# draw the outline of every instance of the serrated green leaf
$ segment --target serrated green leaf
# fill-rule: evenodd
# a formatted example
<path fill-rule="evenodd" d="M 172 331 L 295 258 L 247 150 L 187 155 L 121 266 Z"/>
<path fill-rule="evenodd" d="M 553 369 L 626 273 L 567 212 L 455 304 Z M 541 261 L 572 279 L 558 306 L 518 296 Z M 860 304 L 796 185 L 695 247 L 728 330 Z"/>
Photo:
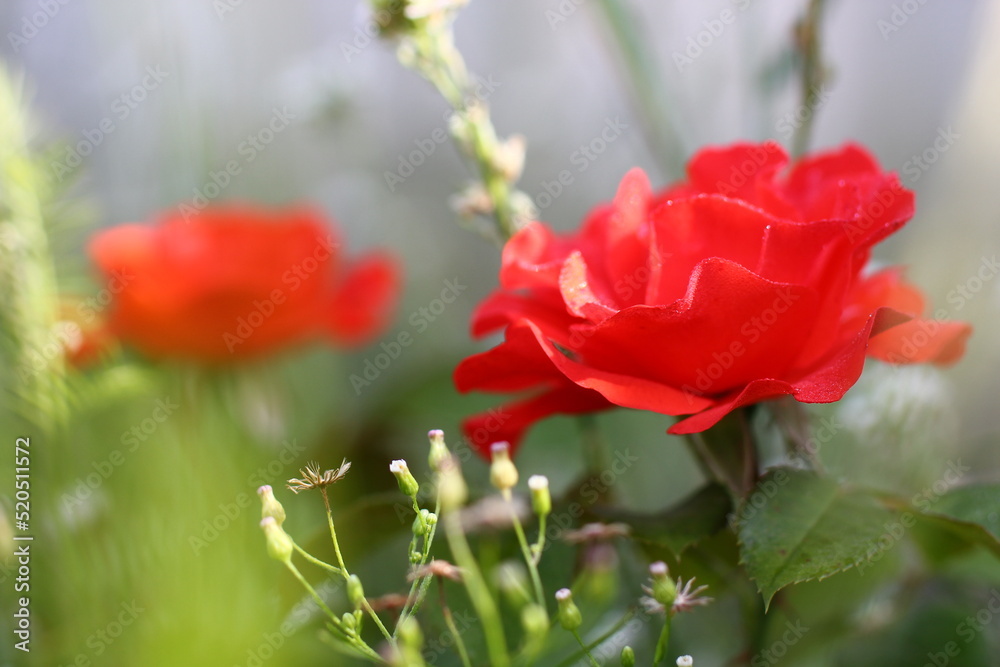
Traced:
<path fill-rule="evenodd" d="M 667 547 L 675 556 L 692 544 L 715 533 L 726 525 L 726 520 L 732 506 L 729 494 L 723 486 L 715 483 L 709 483 L 666 510 L 650 513 L 642 513 L 612 508 L 601 508 L 595 511 L 601 518 L 624 523 L 631 526 L 633 537 Z"/>
<path fill-rule="evenodd" d="M 979 544 L 1000 557 L 1000 484 L 991 483 L 964 486 L 953 489 L 944 494 L 925 507 L 920 507 L 924 512 L 918 514 L 921 524 L 925 530 L 945 531 L 953 537 L 970 544 Z M 962 549 L 952 548 L 951 552 L 960 553 Z M 938 555 L 930 551 L 931 556 Z"/>
<path fill-rule="evenodd" d="M 803 470 L 788 468 L 778 468 L 767 473 L 741 507 L 737 519 L 742 561 L 755 582 L 767 605 L 778 590 L 793 583 L 829 577 L 866 560 L 893 517 L 875 498 L 865 493 L 840 486 L 834 481 Z"/>
<path fill-rule="evenodd" d="M 1000 540 L 1000 483 L 967 485 L 955 488 L 947 492 L 930 505 L 930 509 L 932 513 L 948 516 L 967 522 L 978 524 L 988 531 L 995 538 Z"/>

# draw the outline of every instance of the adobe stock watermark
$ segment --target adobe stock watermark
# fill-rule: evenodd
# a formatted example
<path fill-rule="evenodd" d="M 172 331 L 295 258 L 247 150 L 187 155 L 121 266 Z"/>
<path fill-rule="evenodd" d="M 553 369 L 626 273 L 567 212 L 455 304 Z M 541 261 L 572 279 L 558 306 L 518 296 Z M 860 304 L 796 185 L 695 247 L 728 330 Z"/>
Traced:
<path fill-rule="evenodd" d="M 77 309 L 85 323 L 92 323 L 97 319 L 98 315 L 108 307 L 116 296 L 122 293 L 136 277 L 122 270 L 114 270 L 104 287 L 95 295 L 77 304 Z"/>
<path fill-rule="evenodd" d="M 788 652 L 791 647 L 795 646 L 810 629 L 797 619 L 794 624 L 790 621 L 786 621 L 784 633 L 769 646 L 763 649 L 750 660 L 751 667 L 769 667 L 778 663 Z"/>
<path fill-rule="evenodd" d="M 888 18 L 881 18 L 876 21 L 876 26 L 879 30 L 883 40 L 888 42 L 890 35 L 898 31 L 926 4 L 928 0 L 903 0 L 903 2 L 893 4 Z"/>
<path fill-rule="evenodd" d="M 592 140 L 579 146 L 569 157 L 570 164 L 576 168 L 576 173 L 583 173 L 628 129 L 629 125 L 621 121 L 620 115 L 613 118 L 606 118 L 602 128 Z M 535 205 L 538 210 L 543 210 L 549 207 L 575 180 L 574 172 L 568 169 L 563 169 L 550 181 L 544 179 L 538 184 L 542 191 L 537 193 L 533 199 Z"/>
<path fill-rule="evenodd" d="M 795 131 L 799 129 L 812 118 L 814 114 L 828 102 L 831 94 L 825 83 L 812 87 L 809 91 L 804 102 L 795 109 L 787 113 L 776 122 L 775 129 L 781 136 L 787 140 L 791 138 Z"/>
<path fill-rule="evenodd" d="M 138 618 L 146 609 L 139 606 L 135 599 L 130 602 L 122 602 L 118 612 L 113 619 L 103 626 L 97 629 L 86 639 L 85 644 L 91 651 L 78 653 L 67 667 L 91 667 L 93 658 L 100 658 L 108 649 Z"/>
<path fill-rule="evenodd" d="M 316 237 L 316 244 L 311 255 L 305 256 L 286 270 L 281 277 L 282 287 L 275 287 L 266 298 L 253 300 L 251 309 L 246 315 L 238 317 L 233 330 L 224 332 L 222 338 L 229 352 L 234 353 L 237 347 L 247 341 L 287 300 L 289 294 L 296 291 L 312 276 L 323 267 L 325 262 L 331 258 L 333 252 L 338 246 L 330 234 L 325 237 Z"/>
<path fill-rule="evenodd" d="M 70 0 L 39 0 L 37 4 L 38 10 L 22 17 L 19 32 L 9 31 L 7 35 L 8 40 L 16 53 L 32 39 L 54 19 L 65 5 L 69 4 Z"/>
<path fill-rule="evenodd" d="M 121 449 L 112 449 L 105 458 L 90 463 L 94 471 L 76 478 L 72 493 L 63 493 L 61 499 L 64 510 L 70 510 L 85 503 L 101 485 L 109 479 L 117 469 L 125 463 L 128 454 L 136 452 L 180 407 L 179 403 L 174 403 L 169 396 L 155 401 L 154 406 L 149 415 L 120 435 Z"/>
<path fill-rule="evenodd" d="M 403 351 L 411 346 L 419 335 L 423 334 L 445 311 L 451 305 L 467 290 L 467 286 L 460 283 L 457 277 L 445 281 L 439 296 L 411 313 L 407 320 L 410 327 L 399 332 L 394 340 L 380 342 L 379 351 L 375 355 L 366 357 L 361 374 L 353 373 L 348 377 L 352 387 L 357 395 L 370 386 L 402 355 Z"/>
<path fill-rule="evenodd" d="M 312 597 L 306 597 L 293 607 L 277 630 L 262 633 L 260 643 L 247 649 L 245 667 L 260 667 L 269 660 L 284 646 L 285 642 L 321 610 L 318 604 Z M 328 579 L 316 587 L 316 593 L 323 600 L 329 602 L 335 593 L 344 587 L 344 580 L 339 576 L 333 579 Z"/>
<path fill-rule="evenodd" d="M 170 74 L 157 66 L 146 66 L 145 73 L 140 82 L 118 96 L 110 106 L 111 113 L 100 120 L 95 127 L 86 129 L 82 133 L 82 139 L 67 147 L 61 159 L 52 161 L 50 165 L 52 176 L 59 182 L 83 164 L 84 160 L 111 134 L 150 96 Z"/>
<path fill-rule="evenodd" d="M 188 542 L 194 554 L 197 555 L 211 544 L 218 540 L 221 535 L 230 528 L 247 508 L 260 505 L 255 492 L 240 492 L 230 501 L 218 504 L 219 512 L 208 519 L 203 520 L 199 530 L 188 537 Z M 305 451 L 305 446 L 297 444 L 297 440 L 285 440 L 278 455 L 267 464 L 257 469 L 248 476 L 246 484 L 248 488 L 256 489 L 265 484 L 272 484 L 288 471 L 293 462 Z"/>
<path fill-rule="evenodd" d="M 187 221 L 204 209 L 224 191 L 232 182 L 233 178 L 241 174 L 245 166 L 253 162 L 274 142 L 278 135 L 285 131 L 298 116 L 283 105 L 281 108 L 273 107 L 271 115 L 266 123 L 255 132 L 248 134 L 235 150 L 242 160 L 230 159 L 221 169 L 210 171 L 208 179 L 201 185 L 193 189 L 193 196 L 190 201 L 180 204 L 177 208 L 182 217 Z"/>
<path fill-rule="evenodd" d="M 894 520 L 883 523 L 884 532 L 871 543 L 864 558 L 854 564 L 862 577 L 866 569 L 879 561 L 902 540 L 907 531 L 917 524 L 917 517 L 913 512 L 904 511 Z M 961 459 L 948 462 L 948 467 L 940 478 L 916 494 L 911 499 L 911 504 L 921 512 L 931 512 L 934 502 L 959 483 L 966 474 L 971 471 L 971 467 L 963 465 Z"/>
<path fill-rule="evenodd" d="M 477 113 L 482 113 L 482 103 L 486 102 L 502 84 L 490 75 L 486 78 L 474 76 L 475 88 L 469 96 L 464 100 L 463 109 L 458 111 L 450 109 L 443 114 L 444 124 L 432 130 L 426 137 L 414 139 L 415 149 L 397 156 L 397 167 L 394 171 L 384 170 L 383 177 L 390 192 L 395 192 L 396 187 L 402 184 L 430 159 L 440 145 L 448 141 L 450 134 L 449 128 L 461 125 L 460 121 L 466 116 Z"/>
<path fill-rule="evenodd" d="M 948 641 L 939 652 L 931 652 L 927 653 L 928 661 L 922 667 L 946 667 L 951 664 L 952 659 L 960 655 L 964 646 L 968 645 L 979 635 L 983 633 L 992 626 L 995 619 L 1000 612 L 1000 590 L 994 589 L 990 590 L 990 595 L 985 605 L 978 610 L 974 616 L 968 616 L 957 625 L 954 632 L 963 643 L 953 640 Z"/>
<path fill-rule="evenodd" d="M 693 397 L 701 397 L 711 393 L 716 382 L 768 332 L 802 295 L 793 292 L 791 286 L 786 286 L 777 293 L 770 305 L 757 314 L 744 321 L 739 328 L 739 337 L 733 339 L 726 349 L 713 351 L 712 360 L 707 366 L 698 368 L 693 385 L 685 383 L 681 388 L 689 402 L 693 402 Z"/>
<path fill-rule="evenodd" d="M 17 373 L 19 380 L 23 383 L 35 377 L 40 373 L 47 370 L 54 361 L 64 359 L 68 350 L 77 350 L 83 342 L 83 332 L 77 323 L 70 321 L 59 321 L 53 325 L 46 338 L 42 341 L 29 343 L 22 361 L 19 365 Z"/>
<path fill-rule="evenodd" d="M 551 30 L 556 30 L 558 26 L 566 21 L 577 12 L 584 3 L 585 0 L 560 0 L 554 9 L 547 9 L 544 13 L 545 18 Z"/>
<path fill-rule="evenodd" d="M 346 62 L 350 63 L 355 56 L 359 55 L 379 37 L 381 30 L 389 26 L 394 15 L 400 11 L 406 0 L 389 0 L 388 4 L 384 2 L 379 3 L 380 7 L 365 18 L 361 25 L 355 27 L 354 36 L 351 42 L 341 41 L 339 46 Z"/>
<path fill-rule="evenodd" d="M 901 183 L 896 182 L 888 189 L 880 190 L 877 195 L 863 206 L 860 215 L 844 228 L 849 240 L 853 242 L 868 232 L 875 226 L 883 221 L 883 217 L 899 200 L 901 196 L 908 193 Z M 902 164 L 901 171 L 908 178 L 908 186 L 916 183 L 961 136 L 949 126 L 937 128 L 937 135 L 932 143 L 919 154 L 915 154 Z"/>
<path fill-rule="evenodd" d="M 722 10 L 717 17 L 702 20 L 702 29 L 687 38 L 685 48 L 681 51 L 672 51 L 672 57 L 678 72 L 682 72 L 696 60 L 722 36 L 728 26 L 734 24 L 737 19 L 737 12 L 744 12 L 750 5 L 752 0 L 733 0 L 736 10 L 728 8 Z"/>
<path fill-rule="evenodd" d="M 976 270 L 964 281 L 954 286 L 946 296 L 946 302 L 952 307 L 950 311 L 944 307 L 936 309 L 931 317 L 919 321 L 918 327 L 903 338 L 896 351 L 888 355 L 885 361 L 895 367 L 911 363 L 921 349 L 932 343 L 943 326 L 948 323 L 995 278 L 1000 271 L 1000 262 L 995 254 L 989 257 L 983 256 Z"/>

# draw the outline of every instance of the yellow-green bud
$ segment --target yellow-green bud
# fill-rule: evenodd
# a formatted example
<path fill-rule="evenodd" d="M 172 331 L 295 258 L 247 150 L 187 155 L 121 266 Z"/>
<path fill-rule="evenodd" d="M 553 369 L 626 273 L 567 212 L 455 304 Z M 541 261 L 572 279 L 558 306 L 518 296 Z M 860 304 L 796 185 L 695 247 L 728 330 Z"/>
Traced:
<path fill-rule="evenodd" d="M 634 667 L 636 661 L 634 651 L 630 646 L 626 646 L 622 649 L 621 656 L 621 667 Z"/>
<path fill-rule="evenodd" d="M 277 521 L 274 517 L 268 516 L 261 520 L 260 525 L 265 534 L 268 553 L 273 559 L 286 563 L 290 563 L 294 550 L 294 544 L 292 540 L 282 528 L 278 525 Z"/>
<path fill-rule="evenodd" d="M 460 470 L 458 463 L 453 457 L 449 457 L 448 462 L 442 464 L 438 478 L 438 492 L 442 510 L 449 511 L 458 509 L 466 502 L 468 495 L 468 488 Z"/>
<path fill-rule="evenodd" d="M 519 475 L 516 467 L 510 458 L 509 451 L 509 443 L 505 442 L 495 442 L 491 446 L 492 461 L 490 471 L 490 480 L 492 485 L 502 492 L 506 492 L 513 488 L 518 483 Z"/>
<path fill-rule="evenodd" d="M 549 482 L 547 477 L 543 475 L 533 475 L 528 480 L 528 485 L 531 492 L 532 506 L 535 513 L 539 516 L 546 516 L 551 512 L 552 504 L 549 488 Z"/>
<path fill-rule="evenodd" d="M 573 601 L 571 591 L 567 588 L 563 588 L 556 592 L 555 597 L 558 604 L 558 618 L 561 626 L 568 631 L 576 631 L 582 624 L 582 615 L 580 611 Z"/>
<path fill-rule="evenodd" d="M 419 490 L 419 484 L 410 471 L 405 460 L 395 460 L 391 462 L 389 469 L 396 477 L 400 489 L 404 495 L 415 498 Z"/>
<path fill-rule="evenodd" d="M 416 517 L 412 525 L 412 531 L 414 535 L 420 537 L 429 534 L 430 530 L 437 522 L 437 515 L 426 509 L 421 509 L 419 514 Z"/>
<path fill-rule="evenodd" d="M 508 603 L 516 609 L 523 607 L 531 600 L 528 577 L 525 567 L 521 562 L 511 560 L 500 563 L 495 572 L 495 579 L 497 587 Z"/>
<path fill-rule="evenodd" d="M 670 579 L 668 569 L 665 563 L 661 561 L 657 561 L 650 565 L 649 570 L 652 580 L 652 597 L 658 602 L 668 608 L 672 606 L 676 599 L 677 595 L 676 584 Z"/>
<path fill-rule="evenodd" d="M 356 574 L 351 574 L 347 581 L 347 590 L 348 598 L 351 603 L 356 609 L 361 607 L 365 600 L 365 596 L 363 586 L 360 579 Z"/>
<path fill-rule="evenodd" d="M 549 628 L 549 620 L 546 610 L 540 605 L 536 603 L 527 604 L 522 610 L 521 615 L 522 628 L 528 637 L 533 639 L 540 638 L 546 634 Z"/>
<path fill-rule="evenodd" d="M 428 436 L 430 444 L 430 451 L 428 461 L 432 470 L 436 471 L 440 471 L 442 464 L 450 459 L 451 455 L 445 443 L 444 432 L 438 429 L 429 431 Z"/>
<path fill-rule="evenodd" d="M 424 638 L 418 622 L 411 616 L 407 616 L 400 624 L 397 629 L 399 641 L 407 648 L 419 654 L 420 650 L 423 646 Z"/>
<path fill-rule="evenodd" d="M 271 485 L 262 485 L 257 491 L 262 503 L 262 518 L 272 516 L 280 527 L 286 518 L 286 514 L 282 504 L 275 498 Z"/>
<path fill-rule="evenodd" d="M 342 613 L 341 621 L 345 631 L 350 635 L 356 634 L 357 626 L 357 618 L 353 613 L 347 612 Z"/>

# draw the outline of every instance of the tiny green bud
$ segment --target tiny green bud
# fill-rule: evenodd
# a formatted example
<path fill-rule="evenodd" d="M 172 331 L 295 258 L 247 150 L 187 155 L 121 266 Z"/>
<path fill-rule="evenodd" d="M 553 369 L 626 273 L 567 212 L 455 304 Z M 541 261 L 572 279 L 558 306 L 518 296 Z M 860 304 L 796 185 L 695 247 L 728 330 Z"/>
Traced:
<path fill-rule="evenodd" d="M 400 489 L 403 494 L 412 498 L 415 498 L 419 490 L 419 484 L 410 471 L 405 460 L 395 460 L 391 462 L 389 469 L 396 477 Z"/>
<path fill-rule="evenodd" d="M 281 503 L 275 498 L 271 485 L 262 485 L 257 491 L 262 503 L 262 518 L 272 516 L 280 527 L 286 518 L 286 513 Z"/>
<path fill-rule="evenodd" d="M 522 609 L 521 616 L 522 627 L 526 635 L 532 638 L 539 638 L 545 635 L 549 628 L 549 620 L 546 610 L 540 605 L 536 603 L 532 603 L 527 605 Z"/>
<path fill-rule="evenodd" d="M 634 667 L 636 661 L 634 651 L 630 646 L 626 646 L 622 649 L 621 656 L 621 667 Z"/>
<path fill-rule="evenodd" d="M 417 620 L 411 616 L 407 616 L 399 625 L 397 629 L 398 637 L 401 643 L 408 649 L 419 653 L 424 641 L 423 635 Z"/>
<path fill-rule="evenodd" d="M 453 457 L 449 457 L 448 462 L 443 464 L 439 472 L 438 481 L 438 492 L 442 510 L 449 511 L 458 509 L 466 502 L 468 495 L 468 488 L 460 470 L 458 462 Z"/>
<path fill-rule="evenodd" d="M 342 615 L 341 620 L 345 630 L 350 635 L 356 634 L 357 626 L 357 618 L 352 612 L 344 612 Z"/>
<path fill-rule="evenodd" d="M 556 592 L 555 597 L 558 604 L 558 618 L 561 626 L 568 631 L 574 631 L 582 625 L 582 615 L 580 611 L 573 601 L 571 591 L 567 588 L 563 588 Z"/>
<path fill-rule="evenodd" d="M 356 574 L 351 574 L 347 581 L 347 588 L 348 598 L 351 603 L 356 609 L 361 607 L 365 600 L 365 596 L 363 586 L 360 579 Z"/>
<path fill-rule="evenodd" d="M 286 563 L 290 563 L 294 548 L 294 544 L 292 540 L 282 528 L 278 524 L 274 517 L 268 516 L 261 520 L 260 525 L 265 534 L 268 553 L 273 559 Z"/>
<path fill-rule="evenodd" d="M 533 475 L 528 480 L 528 485 L 531 492 L 533 510 L 539 517 L 548 515 L 551 511 L 552 505 L 548 478 L 543 475 Z"/>
<path fill-rule="evenodd" d="M 665 563 L 661 561 L 657 561 L 650 565 L 649 570 L 652 580 L 652 597 L 658 602 L 669 609 L 674 603 L 677 596 L 677 591 L 675 583 L 670 579 L 668 569 Z"/>
<path fill-rule="evenodd" d="M 509 443 L 505 442 L 495 442 L 491 446 L 492 461 L 490 471 L 490 480 L 492 485 L 499 490 L 506 493 L 518 483 L 519 475 L 516 467 L 510 458 L 509 451 Z"/>
<path fill-rule="evenodd" d="M 412 531 L 414 535 L 419 537 L 427 535 L 430 531 L 432 526 L 436 524 L 437 518 L 433 513 L 426 509 L 421 509 L 419 514 L 416 517 L 412 525 Z"/>
<path fill-rule="evenodd" d="M 432 470 L 439 471 L 443 463 L 450 459 L 451 455 L 445 443 L 444 432 L 437 429 L 429 431 L 428 436 L 430 444 L 430 450 L 428 462 Z"/>
<path fill-rule="evenodd" d="M 497 587 L 508 603 L 516 609 L 521 608 L 531 600 L 528 577 L 525 567 L 521 562 L 511 560 L 500 563 L 495 572 L 495 579 Z"/>

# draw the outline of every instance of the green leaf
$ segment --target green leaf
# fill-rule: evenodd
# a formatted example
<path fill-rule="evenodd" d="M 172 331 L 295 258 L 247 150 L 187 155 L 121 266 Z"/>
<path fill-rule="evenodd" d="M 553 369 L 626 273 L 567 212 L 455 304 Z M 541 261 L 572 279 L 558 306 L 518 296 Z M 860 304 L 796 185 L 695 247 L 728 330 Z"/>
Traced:
<path fill-rule="evenodd" d="M 953 489 L 944 494 L 935 502 L 931 504 L 930 509 L 933 513 L 944 515 L 981 526 L 996 539 L 1000 539 L 1000 483 L 990 483 L 988 484 L 967 485 Z"/>
<path fill-rule="evenodd" d="M 767 605 L 778 590 L 793 583 L 828 577 L 866 561 L 893 516 L 873 496 L 840 486 L 834 481 L 800 469 L 778 468 L 768 472 L 759 482 L 755 490 L 741 506 L 737 519 L 742 561 L 755 582 Z"/>
<path fill-rule="evenodd" d="M 983 545 L 1000 558 L 1000 484 L 996 483 L 963 486 L 950 490 L 920 509 L 925 511 L 920 515 L 921 523 L 926 527 L 932 527 L 943 530 L 968 543 Z"/>
<path fill-rule="evenodd" d="M 630 526 L 634 537 L 666 547 L 674 554 L 679 554 L 689 546 L 717 532 L 724 527 L 732 506 L 729 493 L 722 485 L 710 482 L 674 506 L 663 511 L 648 513 L 634 512 L 611 507 L 595 509 L 596 513 L 603 519 L 625 523 Z"/>

